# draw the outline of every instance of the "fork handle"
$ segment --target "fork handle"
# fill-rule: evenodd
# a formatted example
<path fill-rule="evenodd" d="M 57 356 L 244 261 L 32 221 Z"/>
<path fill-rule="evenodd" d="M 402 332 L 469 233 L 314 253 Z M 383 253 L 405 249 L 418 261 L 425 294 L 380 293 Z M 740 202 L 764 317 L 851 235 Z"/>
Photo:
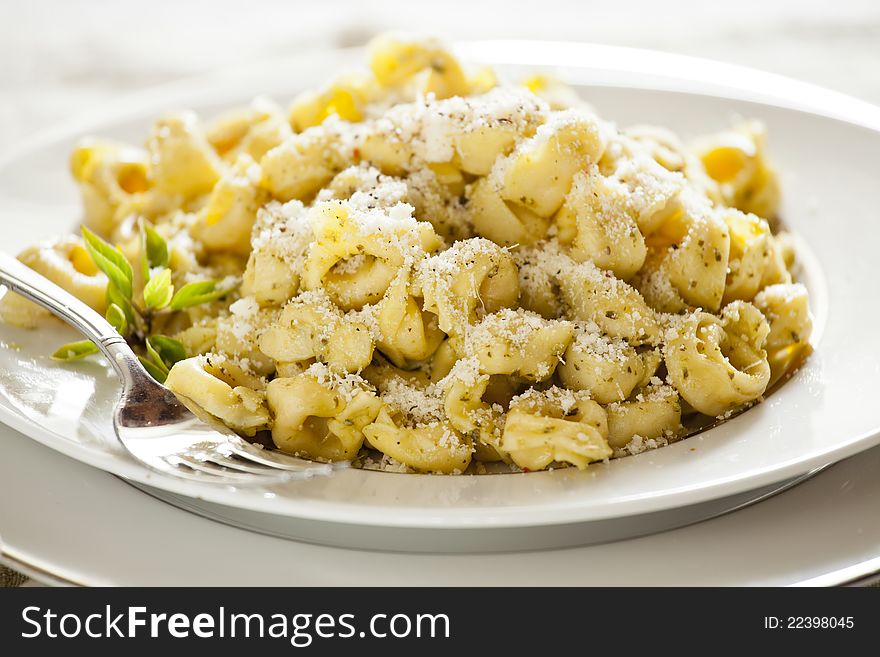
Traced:
<path fill-rule="evenodd" d="M 127 387 L 137 382 L 145 380 L 153 381 L 123 337 L 98 313 L 89 306 L 68 292 L 8 254 L 0 252 L 0 284 L 45 308 L 76 329 L 95 344 L 108 359 Z"/>

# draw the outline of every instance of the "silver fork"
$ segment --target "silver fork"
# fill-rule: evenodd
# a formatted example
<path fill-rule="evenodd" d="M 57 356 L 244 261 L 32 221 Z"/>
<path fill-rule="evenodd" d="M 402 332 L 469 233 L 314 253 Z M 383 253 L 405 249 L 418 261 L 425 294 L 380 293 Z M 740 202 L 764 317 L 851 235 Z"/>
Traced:
<path fill-rule="evenodd" d="M 335 466 L 312 462 L 276 451 L 255 446 L 201 412 L 192 401 L 176 395 L 153 379 L 145 370 L 125 340 L 104 318 L 83 302 L 9 255 L 0 252 L 0 284 L 47 309 L 72 326 L 94 343 L 107 358 L 124 384 L 121 397 L 115 408 L 113 422 L 116 436 L 132 456 L 156 471 L 191 480 L 235 486 L 272 484 L 291 479 L 331 473 Z"/>

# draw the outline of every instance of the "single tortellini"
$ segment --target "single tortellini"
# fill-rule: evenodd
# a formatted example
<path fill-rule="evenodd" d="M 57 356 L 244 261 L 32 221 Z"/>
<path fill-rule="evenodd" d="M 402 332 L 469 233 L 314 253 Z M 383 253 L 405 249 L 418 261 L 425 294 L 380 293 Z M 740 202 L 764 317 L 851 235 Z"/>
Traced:
<path fill-rule="evenodd" d="M 691 197 L 690 201 L 676 216 L 668 218 L 660 229 L 648 238 L 648 243 L 652 250 L 662 253 L 659 267 L 687 304 L 714 312 L 720 308 L 725 290 L 730 252 L 730 232 L 723 220 L 701 200 Z"/>
<path fill-rule="evenodd" d="M 500 87 L 480 96 L 449 101 L 453 126 L 451 132 L 456 164 L 462 171 L 475 176 L 489 175 L 497 159 L 510 153 L 520 139 L 532 136 L 538 126 L 545 121 L 548 113 L 546 105 L 530 94 L 504 87 Z M 460 123 L 456 123 L 457 114 L 465 115 Z M 470 118 L 471 114 L 478 116 L 478 121 Z"/>
<path fill-rule="evenodd" d="M 788 233 L 782 232 L 772 236 L 768 240 L 769 255 L 760 284 L 760 288 L 778 284 L 789 284 L 793 282 L 791 270 L 794 266 L 795 255 L 793 246 L 791 242 L 792 236 Z"/>
<path fill-rule="evenodd" d="M 79 185 L 83 208 L 82 223 L 99 234 L 109 236 L 125 216 L 119 209 L 137 205 L 141 198 L 153 185 L 149 156 L 144 150 L 114 142 L 89 139 L 78 144 L 70 157 L 70 168 L 73 177 Z"/>
<path fill-rule="evenodd" d="M 480 364 L 481 371 L 488 374 L 502 374 L 518 376 L 531 381 L 544 381 L 551 377 L 562 355 L 572 340 L 573 328 L 570 322 L 562 320 L 547 320 L 539 315 L 520 309 L 503 309 L 485 317 L 479 324 L 469 329 L 462 348 L 467 356 L 475 356 Z"/>
<path fill-rule="evenodd" d="M 308 200 L 330 181 L 337 173 L 350 163 L 346 153 L 339 148 L 339 133 L 322 125 L 291 136 L 282 143 L 267 152 L 260 160 L 261 176 L 261 184 L 275 199 L 284 202 L 294 199 Z"/>
<path fill-rule="evenodd" d="M 684 299 L 679 291 L 670 281 L 668 271 L 663 267 L 665 253 L 650 252 L 641 270 L 632 281 L 632 285 L 638 290 L 650 307 L 660 313 L 678 314 L 688 310 L 689 305 Z"/>
<path fill-rule="evenodd" d="M 444 413 L 455 428 L 465 433 L 473 431 L 478 428 L 478 412 L 485 411 L 492 406 L 483 399 L 490 381 L 490 375 L 480 373 L 479 361 L 474 357 L 459 360 L 442 382 Z"/>
<path fill-rule="evenodd" d="M 358 376 L 353 380 L 335 378 L 327 368 L 313 367 L 291 378 L 277 378 L 268 383 L 267 394 L 268 406 L 272 414 L 272 438 L 275 445 L 284 452 L 330 461 L 351 460 L 357 455 L 364 440 L 364 428 L 375 420 L 382 406 L 374 391 Z"/>
<path fill-rule="evenodd" d="M 386 406 L 381 409 L 376 421 L 364 428 L 364 434 L 373 447 L 402 463 L 418 471 L 445 474 L 458 474 L 463 472 L 471 462 L 473 446 L 470 439 L 458 431 L 448 421 L 435 421 L 414 427 L 405 425 L 402 416 Z"/>
<path fill-rule="evenodd" d="M 520 143 L 512 154 L 497 164 L 491 176 L 500 181 L 500 195 L 505 200 L 524 207 L 541 217 L 550 217 L 561 205 L 571 185 L 572 178 L 576 172 L 599 160 L 605 146 L 602 129 L 595 117 L 581 110 L 565 110 L 554 114 L 547 122 L 539 127 L 534 137 Z"/>
<path fill-rule="evenodd" d="M 454 146 L 458 159 L 458 164 L 462 170 L 472 175 L 485 176 L 490 173 L 494 164 L 498 157 L 509 153 L 515 146 L 518 136 L 516 129 L 510 123 L 499 123 L 481 126 L 455 135 L 454 140 Z"/>
<path fill-rule="evenodd" d="M 527 310 L 537 313 L 547 319 L 561 318 L 565 310 L 565 305 L 561 297 L 556 277 L 556 271 L 546 260 L 543 245 L 538 245 L 531 247 L 524 247 L 511 250 L 511 255 L 518 269 L 520 294 L 519 305 Z"/>
<path fill-rule="evenodd" d="M 474 236 L 466 205 L 466 196 L 455 192 L 443 183 L 435 172 L 429 166 L 416 171 L 409 172 L 402 181 L 404 193 L 401 199 L 414 207 L 413 216 L 419 220 L 429 222 L 438 234 L 448 243 Z"/>
<path fill-rule="evenodd" d="M 770 329 L 765 346 L 772 371 L 772 379 L 771 384 L 790 372 L 810 349 L 809 340 L 812 330 L 812 322 L 809 310 L 809 297 L 804 284 L 794 284 L 777 284 L 766 287 L 755 297 L 754 304 L 762 312 L 769 322 Z"/>
<path fill-rule="evenodd" d="M 709 416 L 719 416 L 746 403 L 756 400 L 763 394 L 769 382 L 771 373 L 764 347 L 770 329 L 766 319 L 756 307 L 748 302 L 734 301 L 723 309 L 719 317 L 698 310 L 680 319 L 680 327 L 671 330 L 675 335 L 667 342 L 665 359 L 671 381 L 682 397 L 696 410 Z"/>
<path fill-rule="evenodd" d="M 248 255 L 251 251 L 250 237 L 258 211 L 266 202 L 266 192 L 258 186 L 260 178 L 260 168 L 249 155 L 243 154 L 220 179 L 211 191 L 206 204 L 197 214 L 197 219 L 191 229 L 193 236 L 200 241 L 209 252 L 222 252 Z"/>
<path fill-rule="evenodd" d="M 453 96 L 466 96 L 469 92 L 468 81 L 457 59 L 445 49 L 435 40 L 411 40 L 391 35 L 383 35 L 371 41 L 368 47 L 370 68 L 379 84 L 386 87 L 397 87 L 415 83 L 418 91 L 424 94 L 432 93 L 438 98 L 447 98 Z"/>
<path fill-rule="evenodd" d="M 445 336 L 439 327 L 436 315 L 424 309 L 424 303 L 421 297 L 415 295 L 408 271 L 402 270 L 389 287 L 382 299 L 376 306 L 372 313 L 378 330 L 377 348 L 398 367 L 408 367 L 426 360 L 438 349 Z"/>
<path fill-rule="evenodd" d="M 256 432 L 267 428 L 269 424 L 269 412 L 266 406 L 264 395 L 244 385 L 236 385 L 227 378 L 229 374 L 212 362 L 212 355 L 189 358 L 178 362 L 172 367 L 165 382 L 166 387 L 193 402 L 201 409 L 220 420 L 234 430 L 248 436 L 253 436 Z"/>
<path fill-rule="evenodd" d="M 394 129 L 393 124 L 389 127 L 380 122 L 379 126 L 374 126 L 361 137 L 357 150 L 358 157 L 356 159 L 367 163 L 379 169 L 383 174 L 391 176 L 402 176 L 411 170 L 415 153 L 410 143 L 406 140 Z"/>
<path fill-rule="evenodd" d="M 205 136 L 216 152 L 227 162 L 234 162 L 242 155 L 247 155 L 258 162 L 265 153 L 279 145 L 292 134 L 291 129 L 278 106 L 267 98 L 257 98 L 246 108 L 224 114 L 205 126 Z"/>
<path fill-rule="evenodd" d="M 762 286 L 767 270 L 771 265 L 771 258 L 775 252 L 773 248 L 773 237 L 766 221 L 755 215 L 746 214 L 734 209 L 728 209 L 722 214 L 730 234 L 730 254 L 727 280 L 723 300 L 725 304 L 735 299 L 751 301 Z"/>
<path fill-rule="evenodd" d="M 686 182 L 681 174 L 668 170 L 639 150 L 635 150 L 618 160 L 613 168 L 612 178 L 621 184 L 626 194 L 626 204 L 629 213 L 635 220 L 641 233 L 646 237 L 660 229 L 669 218 L 682 211 L 681 194 Z"/>
<path fill-rule="evenodd" d="M 543 393 L 534 390 L 513 400 L 505 423 L 500 446 L 519 467 L 529 470 L 540 470 L 555 462 L 570 463 L 583 470 L 590 462 L 609 458 L 613 453 L 607 441 L 608 431 L 606 412 L 585 393 L 576 393 L 554 387 Z"/>
<path fill-rule="evenodd" d="M 556 278 L 563 298 L 575 319 L 596 323 L 608 336 L 624 338 L 633 346 L 654 342 L 658 337 L 659 326 L 655 313 L 647 304 L 639 292 L 627 283 L 603 272 L 591 262 L 577 263 L 562 255 L 557 260 Z"/>
<path fill-rule="evenodd" d="M 664 385 L 655 379 L 655 383 L 641 390 L 633 399 L 610 404 L 605 408 L 608 422 L 608 442 L 613 449 L 623 448 L 636 436 L 646 439 L 668 439 L 676 437 L 681 431 L 681 406 L 678 394 L 670 385 Z"/>
<path fill-rule="evenodd" d="M 627 127 L 624 132 L 625 136 L 634 141 L 641 147 L 646 148 L 652 159 L 665 169 L 672 172 L 681 172 L 685 170 L 687 158 L 685 147 L 675 133 L 663 127 L 640 124 Z"/>
<path fill-rule="evenodd" d="M 525 206 L 506 201 L 502 198 L 494 180 L 489 177 L 483 177 L 474 182 L 466 191 L 468 216 L 476 233 L 498 244 L 507 246 L 532 244 L 542 239 L 547 233 L 550 223 L 548 219 L 540 216 Z"/>
<path fill-rule="evenodd" d="M 438 316 L 440 329 L 449 335 L 464 336 L 468 326 L 476 322 L 479 316 L 515 305 L 519 297 L 519 280 L 516 267 L 507 250 L 488 240 L 480 238 L 457 241 L 453 246 L 420 262 L 418 269 L 418 281 L 424 301 L 424 308 Z"/>
<path fill-rule="evenodd" d="M 81 240 L 75 237 L 69 237 L 59 241 L 39 246 L 30 247 L 17 256 L 21 262 L 72 294 L 100 313 L 104 313 L 107 305 L 106 296 L 108 281 L 105 275 L 96 268 Z M 0 316 L 6 323 L 23 328 L 34 328 L 51 315 L 48 311 L 18 295 L 8 291 L 0 300 Z"/>
<path fill-rule="evenodd" d="M 755 306 L 762 311 L 769 323 L 770 329 L 765 346 L 768 351 L 777 349 L 796 343 L 808 342 L 812 331 L 812 321 L 810 317 L 807 290 L 803 284 L 778 284 L 769 286 L 761 291 L 754 299 Z"/>
<path fill-rule="evenodd" d="M 264 375 L 272 374 L 274 368 L 273 360 L 260 351 L 259 346 L 261 337 L 265 331 L 276 323 L 280 311 L 273 308 L 262 308 L 253 297 L 244 297 L 232 303 L 229 307 L 230 315 L 217 318 L 216 326 L 215 348 L 220 353 L 248 360 L 254 370 Z"/>
<path fill-rule="evenodd" d="M 315 359 L 330 366 L 337 371 L 357 372 L 369 365 L 373 355 L 373 341 L 369 328 L 363 323 L 348 318 L 320 291 L 303 293 L 286 305 L 275 323 L 263 332 L 259 341 L 260 351 L 277 362 L 290 363 Z"/>
<path fill-rule="evenodd" d="M 288 119 L 291 127 L 297 132 L 301 132 L 310 127 L 321 125 L 329 116 L 336 116 L 345 121 L 356 122 L 363 120 L 364 105 L 377 94 L 373 80 L 367 75 L 353 73 L 339 77 L 319 91 L 306 91 L 297 96 L 291 104 L 288 113 Z"/>
<path fill-rule="evenodd" d="M 190 111 L 180 114 L 170 115 L 157 122 L 148 143 L 148 148 L 151 158 L 153 178 L 157 189 L 168 195 L 179 195 L 185 198 L 191 198 L 210 192 L 223 174 L 223 163 L 208 142 L 195 114 Z"/>
<path fill-rule="evenodd" d="M 306 215 L 306 210 L 300 201 L 293 200 L 283 205 L 273 201 L 258 211 L 251 243 L 252 248 L 243 277 L 242 294 L 253 296 L 260 305 L 282 305 L 296 294 L 300 287 L 300 276 L 313 235 L 312 228 Z"/>
<path fill-rule="evenodd" d="M 766 157 L 766 129 L 760 122 L 752 121 L 728 131 L 701 139 L 693 147 L 707 174 L 719 185 L 725 204 L 765 218 L 773 218 L 777 212 L 780 196 L 778 176 L 775 169 Z"/>
<path fill-rule="evenodd" d="M 621 182 L 602 176 L 595 167 L 586 172 L 579 172 L 574 175 L 571 188 L 563 204 L 554 217 L 560 243 L 568 246 L 571 257 L 579 262 L 590 260 L 599 268 L 612 271 L 620 278 L 627 279 L 636 273 L 644 262 L 647 251 L 644 239 L 637 223 L 630 211 L 626 187 Z"/>
<path fill-rule="evenodd" d="M 215 350 L 217 331 L 217 322 L 216 318 L 207 318 L 193 324 L 173 335 L 184 347 L 186 353 L 194 355 L 203 355 Z"/>
<path fill-rule="evenodd" d="M 474 457 L 477 461 L 490 462 L 504 460 L 509 462 L 509 457 L 500 447 L 505 412 L 511 400 L 516 396 L 518 386 L 505 376 L 479 374 L 479 360 L 472 357 L 459 360 L 440 384 L 443 392 L 443 403 L 444 413 L 454 427 L 472 438 L 474 446 Z"/>
<path fill-rule="evenodd" d="M 357 310 L 381 300 L 389 286 L 406 262 L 438 249 L 443 244 L 429 223 L 415 221 L 411 216 L 412 207 L 401 203 L 388 210 L 374 210 L 373 214 L 361 213 L 355 208 L 340 202 L 325 202 L 319 204 L 312 210 L 315 239 L 311 246 L 303 269 L 302 284 L 305 290 L 323 288 L 337 305 L 345 310 Z"/>
<path fill-rule="evenodd" d="M 611 338 L 601 333 L 595 325 L 588 327 L 577 325 L 574 339 L 567 349 L 557 370 L 561 382 L 569 389 L 587 391 L 594 400 L 603 404 L 626 399 L 634 389 L 653 375 L 660 363 L 660 355 L 656 350 L 638 351 L 621 338 Z"/>

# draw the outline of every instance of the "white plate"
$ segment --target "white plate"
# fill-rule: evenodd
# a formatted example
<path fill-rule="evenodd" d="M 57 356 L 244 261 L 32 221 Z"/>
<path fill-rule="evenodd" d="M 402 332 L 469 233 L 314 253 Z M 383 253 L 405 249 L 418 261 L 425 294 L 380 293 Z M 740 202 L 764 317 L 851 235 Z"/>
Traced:
<path fill-rule="evenodd" d="M 833 585 L 864 578 L 880 570 L 880 477 L 880 447 L 840 463 L 798 487 L 742 511 L 685 528 L 636 539 L 588 547 L 509 554 L 471 555 L 410 554 L 330 548 L 269 537 L 205 520 L 146 496 L 113 476 L 64 457 L 0 425 L 0 442 L 5 454 L 0 464 L 0 543 L 0 561 L 48 583 L 64 584 L 150 586 L 467 586 L 563 586 L 726 586 Z"/>
<path fill-rule="evenodd" d="M 576 84 L 589 85 L 584 94 L 602 114 L 623 124 L 645 122 L 667 125 L 687 136 L 726 127 L 734 114 L 762 119 L 769 127 L 771 153 L 784 173 L 784 217 L 804 241 L 803 257 L 816 321 L 816 352 L 794 378 L 765 403 L 709 432 L 665 448 L 588 469 L 479 477 L 439 477 L 351 471 L 263 491 L 224 489 L 166 478 L 147 471 L 128 458 L 108 434 L 110 407 L 117 389 L 113 378 L 101 364 L 55 365 L 47 357 L 55 344 L 70 337 L 61 330 L 28 334 L 2 327 L 0 340 L 19 345 L 18 351 L 0 349 L 0 420 L 69 456 L 163 491 L 241 509 L 312 521 L 414 529 L 472 529 L 549 526 L 632 516 L 731 496 L 788 479 L 871 447 L 880 441 L 880 419 L 874 386 L 880 374 L 880 347 L 875 328 L 880 321 L 875 282 L 875 245 L 880 242 L 880 227 L 874 215 L 873 189 L 880 176 L 880 109 L 848 97 L 768 74 L 695 59 L 609 47 L 522 42 L 465 43 L 459 50 L 470 60 L 491 63 L 514 75 L 547 67 Z M 10 251 L 70 227 L 77 214 L 78 199 L 66 173 L 67 156 L 78 135 L 95 134 L 137 141 L 145 135 L 151 119 L 170 107 L 191 107 L 210 113 L 265 92 L 282 100 L 359 61 L 358 52 L 337 51 L 276 62 L 154 90 L 53 131 L 0 161 L 0 215 L 4 224 L 2 248 Z M 357 546 L 357 532 L 345 535 Z"/>

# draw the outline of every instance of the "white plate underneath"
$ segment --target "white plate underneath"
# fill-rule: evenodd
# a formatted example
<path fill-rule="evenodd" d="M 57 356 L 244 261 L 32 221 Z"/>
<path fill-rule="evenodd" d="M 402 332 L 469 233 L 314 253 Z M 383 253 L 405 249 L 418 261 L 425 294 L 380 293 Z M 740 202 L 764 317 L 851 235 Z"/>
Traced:
<path fill-rule="evenodd" d="M 60 452 L 94 466 L 199 504 L 218 505 L 310 523 L 336 523 L 334 530 L 353 547 L 378 528 L 395 527 L 421 537 L 433 529 L 460 531 L 498 529 L 544 527 L 543 544 L 554 543 L 552 527 L 640 516 L 739 495 L 786 480 L 878 444 L 880 423 L 875 384 L 880 374 L 875 252 L 880 236 L 871 194 L 880 174 L 880 109 L 850 98 L 776 76 L 707 61 L 625 49 L 572 44 L 494 42 L 461 45 L 468 60 L 492 63 L 513 77 L 548 67 L 577 85 L 602 114 L 623 124 L 650 122 L 669 126 L 687 136 L 726 127 L 734 114 L 759 118 L 768 123 L 771 153 L 784 173 L 784 217 L 809 247 L 801 251 L 815 315 L 816 352 L 794 378 L 762 404 L 710 431 L 672 446 L 587 469 L 476 477 L 445 477 L 349 471 L 268 490 L 229 490 L 172 479 L 151 473 L 127 457 L 108 431 L 111 406 L 118 388 L 98 361 L 62 366 L 48 360 L 54 344 L 71 339 L 60 331 L 26 334 L 0 326 L 0 344 L 17 345 L 15 349 L 0 348 L 0 420 Z M 0 248 L 11 251 L 71 227 L 79 204 L 66 172 L 69 149 L 80 135 L 90 133 L 137 142 L 146 134 L 152 118 L 171 107 L 189 106 L 209 114 L 267 92 L 282 101 L 360 59 L 359 53 L 340 51 L 272 62 L 144 93 L 65 126 L 0 159 L 0 222 L 4 222 Z M 342 524 L 366 528 L 362 534 L 346 531 Z"/>
<path fill-rule="evenodd" d="M 62 584 L 154 586 L 195 585 L 267 586 L 542 585 L 674 585 L 715 586 L 812 584 L 833 585 L 863 578 L 880 570 L 880 477 L 880 447 L 837 464 L 797 487 L 744 510 L 685 528 L 636 539 L 579 548 L 484 555 L 410 554 L 333 548 L 295 542 L 237 529 L 187 513 L 144 494 L 111 475 L 62 456 L 5 427 L 0 427 L 0 442 L 5 456 L 0 463 L 0 536 L 3 542 L 1 561 L 48 583 Z"/>

